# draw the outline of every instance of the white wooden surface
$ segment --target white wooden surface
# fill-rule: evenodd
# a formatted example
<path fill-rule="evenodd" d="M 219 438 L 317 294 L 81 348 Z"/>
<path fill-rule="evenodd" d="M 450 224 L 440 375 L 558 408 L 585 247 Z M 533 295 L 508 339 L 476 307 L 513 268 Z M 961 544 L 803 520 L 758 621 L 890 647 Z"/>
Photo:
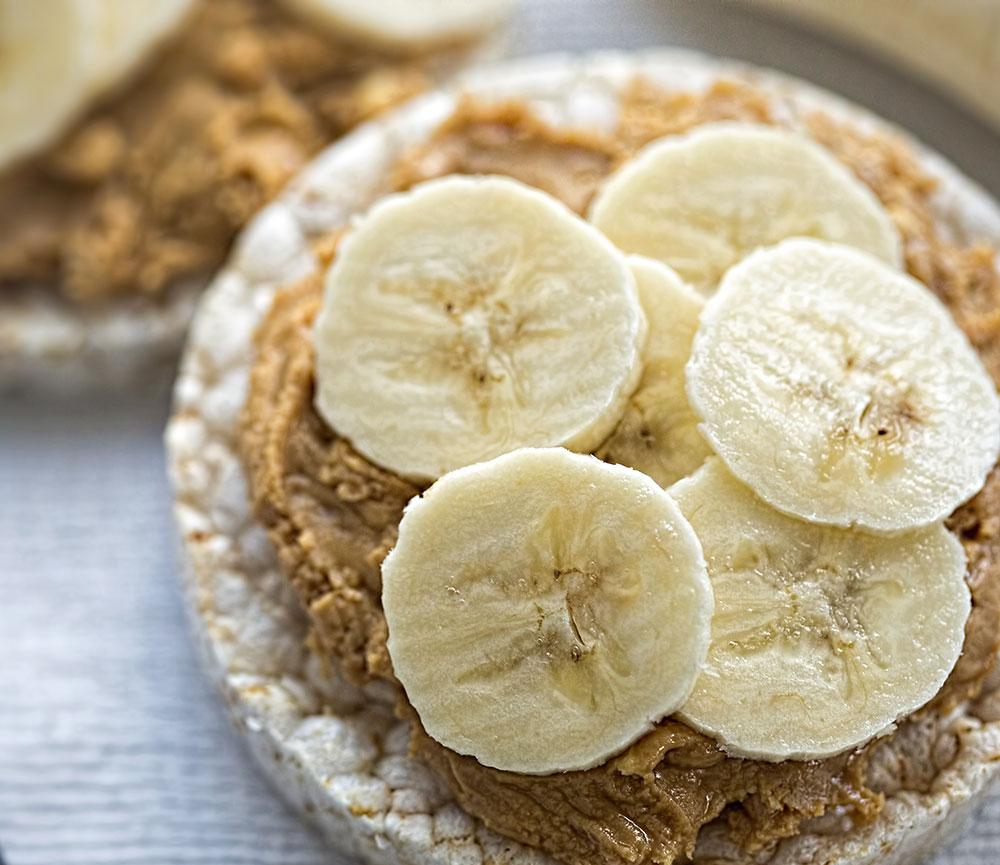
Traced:
<path fill-rule="evenodd" d="M 339 861 L 277 801 L 254 772 L 197 669 L 176 587 L 172 538 L 159 435 L 168 409 L 162 387 L 132 399 L 110 397 L 83 404 L 44 405 L 21 401 L 0 402 L 0 845 L 7 865 L 316 865 Z M 1000 195 L 1000 140 L 942 99 L 860 55 L 718 0 L 521 0 L 526 6 L 513 34 L 514 51 L 678 44 L 776 66 L 828 86 L 907 126 Z M 934 865 L 991 865 L 1000 859 L 1000 798 L 993 799 L 967 834 Z"/>

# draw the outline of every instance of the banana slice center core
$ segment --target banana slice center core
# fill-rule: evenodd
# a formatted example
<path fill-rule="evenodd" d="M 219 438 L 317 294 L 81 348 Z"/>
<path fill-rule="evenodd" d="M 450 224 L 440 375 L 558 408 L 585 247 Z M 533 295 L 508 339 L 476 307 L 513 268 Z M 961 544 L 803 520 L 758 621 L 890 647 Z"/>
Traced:
<path fill-rule="evenodd" d="M 563 571 L 557 568 L 552 570 L 554 585 L 564 587 L 561 608 L 557 606 L 552 611 L 560 616 L 564 627 L 563 633 L 569 648 L 569 656 L 573 662 L 578 662 L 586 655 L 590 654 L 601 635 L 593 608 L 587 601 L 588 594 L 597 591 L 600 584 L 600 576 L 596 573 L 583 571 L 575 568 Z"/>
<path fill-rule="evenodd" d="M 444 306 L 445 311 L 455 324 L 457 331 L 451 355 L 459 365 L 467 369 L 475 385 L 485 386 L 502 383 L 512 377 L 512 344 L 520 333 L 522 325 L 503 301 L 480 301 L 462 310 L 454 301 L 447 301 Z"/>
<path fill-rule="evenodd" d="M 818 410 L 829 412 L 831 419 L 827 435 L 821 438 L 816 454 L 819 477 L 822 481 L 841 481 L 855 476 L 860 470 L 878 481 L 904 469 L 906 449 L 924 422 L 916 388 L 891 374 L 893 359 L 851 344 L 847 334 L 843 334 L 843 346 L 838 361 L 843 371 L 843 379 L 834 387 L 829 378 L 814 378 L 804 387 L 796 382 L 792 391 L 815 402 Z"/>
<path fill-rule="evenodd" d="M 783 651 L 819 652 L 828 658 L 824 663 L 827 673 L 838 674 L 841 693 L 845 700 L 853 699 L 858 665 L 870 662 L 888 670 L 890 653 L 882 644 L 882 635 L 866 627 L 865 606 L 888 594 L 902 595 L 905 587 L 895 578 L 875 579 L 859 563 L 843 564 L 823 557 L 822 551 L 801 550 L 792 562 L 785 560 L 746 541 L 735 555 L 729 579 L 761 584 L 765 589 L 763 595 L 773 600 L 759 607 L 751 600 L 739 615 L 746 616 L 747 627 L 727 633 L 729 650 L 745 656 L 760 653 L 781 641 Z"/>

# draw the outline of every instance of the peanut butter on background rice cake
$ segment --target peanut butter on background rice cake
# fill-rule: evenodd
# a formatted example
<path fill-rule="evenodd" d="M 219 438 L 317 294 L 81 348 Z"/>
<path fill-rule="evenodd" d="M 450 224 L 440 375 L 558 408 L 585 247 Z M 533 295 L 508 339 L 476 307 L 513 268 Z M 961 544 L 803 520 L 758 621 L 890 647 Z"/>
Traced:
<path fill-rule="evenodd" d="M 154 301 L 180 280 L 213 272 L 224 260 L 235 232 L 294 175 L 319 149 L 365 119 L 425 89 L 430 77 L 420 57 L 399 57 L 345 41 L 288 12 L 278 0 L 200 0 L 182 26 L 134 82 L 105 98 L 47 150 L 0 173 L 0 291 L 12 291 L 27 283 L 47 285 L 69 301 L 86 304 L 134 294 Z"/>

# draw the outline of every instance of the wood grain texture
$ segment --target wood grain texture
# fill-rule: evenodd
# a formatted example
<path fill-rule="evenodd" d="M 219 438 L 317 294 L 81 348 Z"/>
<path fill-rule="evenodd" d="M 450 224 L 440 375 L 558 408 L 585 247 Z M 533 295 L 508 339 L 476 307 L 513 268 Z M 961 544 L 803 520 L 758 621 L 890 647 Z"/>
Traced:
<path fill-rule="evenodd" d="M 49 406 L 20 401 L 0 401 L 0 843 L 7 865 L 327 865 L 340 861 L 281 805 L 255 772 L 229 728 L 214 694 L 204 685 L 187 632 L 178 591 L 160 438 L 167 400 L 159 390 L 138 398 Z M 776 65 L 847 95 L 908 126 L 1000 195 L 996 138 L 952 107 L 878 65 L 838 51 L 822 41 L 711 0 L 632 0 L 524 0 L 526 8 L 511 40 L 516 51 L 674 43 Z M 993 798 L 957 845 L 937 859 L 934 865 L 993 865 L 1000 850 L 1000 798 Z"/>

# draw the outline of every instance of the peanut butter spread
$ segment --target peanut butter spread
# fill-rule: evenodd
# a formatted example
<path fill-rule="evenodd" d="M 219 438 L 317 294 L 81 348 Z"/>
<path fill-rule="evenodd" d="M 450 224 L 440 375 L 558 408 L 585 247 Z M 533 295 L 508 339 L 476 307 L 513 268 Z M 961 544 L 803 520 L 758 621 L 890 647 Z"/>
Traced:
<path fill-rule="evenodd" d="M 711 740 L 670 718 L 619 756 L 594 769 L 544 777 L 497 771 L 446 749 L 425 735 L 403 699 L 400 709 L 414 720 L 413 750 L 443 777 L 463 806 L 495 830 L 542 849 L 568 865 L 667 863 L 691 855 L 700 827 L 713 820 L 725 820 L 735 840 L 748 850 L 764 849 L 798 832 L 803 821 L 838 805 L 860 823 L 877 815 L 882 799 L 865 782 L 866 750 L 821 761 L 770 763 L 729 757 Z M 313 277 L 280 293 L 257 335 L 257 355 L 239 437 L 256 514 L 266 524 L 282 564 L 312 619 L 315 645 L 356 681 L 393 678 L 380 602 L 379 564 L 392 546 L 405 502 L 421 490 L 364 459 L 320 419 L 313 408 L 314 362 L 311 327 L 320 303 L 320 278 Z M 453 172 L 509 174 L 545 189 L 582 212 L 597 185 L 618 160 L 650 139 L 719 118 L 772 122 L 766 96 L 743 85 L 723 81 L 702 95 L 668 95 L 637 81 L 625 98 L 618 131 L 609 137 L 550 130 L 517 105 L 484 108 L 468 103 L 427 143 L 408 156 L 395 170 L 391 184 L 400 189 L 422 179 Z M 940 296 L 978 347 L 994 379 L 1000 381 L 1000 278 L 991 266 L 990 250 L 949 245 L 935 231 L 927 200 L 934 186 L 902 144 L 887 138 L 865 136 L 822 115 L 811 118 L 812 132 L 865 181 L 886 204 L 904 239 L 908 268 Z M 975 695 L 993 665 L 1000 638 L 1000 478 L 995 472 L 982 492 L 953 516 L 951 525 L 966 547 L 974 604 L 961 660 L 928 712 L 941 711 Z"/>
<path fill-rule="evenodd" d="M 91 111 L 49 151 L 0 175 L 0 287 L 39 284 L 54 286 L 65 298 L 84 303 L 132 293 L 154 298 L 182 279 L 209 274 L 224 261 L 233 234 L 322 146 L 374 113 L 425 88 L 425 75 L 415 61 L 384 57 L 368 48 L 351 47 L 288 15 L 275 0 L 201 0 L 180 31 L 135 82 Z"/>

